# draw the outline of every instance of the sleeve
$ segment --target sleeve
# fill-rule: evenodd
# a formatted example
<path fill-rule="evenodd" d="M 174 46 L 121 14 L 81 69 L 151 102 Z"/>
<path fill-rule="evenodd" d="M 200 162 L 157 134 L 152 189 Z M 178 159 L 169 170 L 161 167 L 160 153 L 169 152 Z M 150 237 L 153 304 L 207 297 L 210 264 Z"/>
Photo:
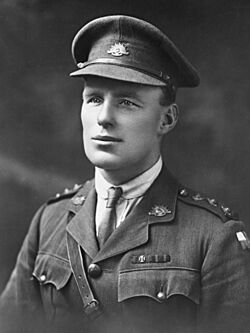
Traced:
<path fill-rule="evenodd" d="M 39 286 L 36 281 L 32 276 L 37 251 L 39 244 L 39 229 L 41 216 L 45 207 L 43 205 L 37 212 L 32 221 L 28 232 L 25 238 L 17 259 L 15 267 L 5 288 L 0 298 L 0 312 L 1 332 L 26 332 L 31 332 L 31 328 L 36 323 L 43 320 L 41 299 Z"/>
<path fill-rule="evenodd" d="M 213 231 L 205 257 L 202 268 L 201 281 L 201 304 L 198 317 L 199 328 L 198 332 L 203 332 L 233 333 L 238 332 L 245 333 L 250 332 L 250 250 L 242 247 L 236 236 L 237 232 L 245 230 L 244 223 L 232 220 L 222 224 Z"/>

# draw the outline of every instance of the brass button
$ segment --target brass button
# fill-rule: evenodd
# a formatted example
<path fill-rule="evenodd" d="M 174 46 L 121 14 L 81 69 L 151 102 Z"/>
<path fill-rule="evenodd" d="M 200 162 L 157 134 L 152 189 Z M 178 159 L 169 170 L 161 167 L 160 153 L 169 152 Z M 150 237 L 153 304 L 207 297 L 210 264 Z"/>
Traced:
<path fill-rule="evenodd" d="M 42 283 L 46 281 L 46 275 L 44 274 L 43 273 L 40 277 L 40 282 Z"/>
<path fill-rule="evenodd" d="M 165 296 L 164 292 L 161 291 L 157 293 L 157 296 L 158 300 L 162 301 L 165 300 Z"/>
<path fill-rule="evenodd" d="M 99 265 L 95 264 L 90 264 L 88 268 L 88 273 L 90 277 L 95 278 L 99 277 L 101 275 L 102 271 L 101 267 Z"/>
<path fill-rule="evenodd" d="M 187 197 L 189 194 L 187 190 L 188 189 L 183 188 L 179 190 L 179 194 L 183 197 Z"/>
<path fill-rule="evenodd" d="M 84 67 L 84 63 L 80 62 L 77 64 L 77 67 L 81 69 L 82 68 Z"/>

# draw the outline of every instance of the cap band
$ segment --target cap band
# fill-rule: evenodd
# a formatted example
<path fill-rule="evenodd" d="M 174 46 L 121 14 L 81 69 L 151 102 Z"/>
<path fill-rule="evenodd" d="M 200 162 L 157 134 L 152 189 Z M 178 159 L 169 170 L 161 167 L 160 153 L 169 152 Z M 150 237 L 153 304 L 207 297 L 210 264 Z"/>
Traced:
<path fill-rule="evenodd" d="M 162 81 L 166 84 L 170 84 L 171 80 L 172 81 L 169 75 L 163 74 L 163 72 L 161 71 L 151 70 L 149 73 L 148 68 L 142 66 L 141 64 L 122 61 L 121 61 L 117 59 L 104 58 L 100 58 L 92 61 L 89 61 L 81 63 L 81 62 L 77 64 L 78 68 L 81 69 L 85 68 L 88 66 L 101 64 L 100 65 L 106 64 L 109 65 L 109 64 L 118 66 L 126 68 L 134 69 L 135 70 L 156 78 Z M 69 74 L 74 77 L 74 71 L 73 73 Z M 76 74 L 78 71 L 75 72 Z"/>

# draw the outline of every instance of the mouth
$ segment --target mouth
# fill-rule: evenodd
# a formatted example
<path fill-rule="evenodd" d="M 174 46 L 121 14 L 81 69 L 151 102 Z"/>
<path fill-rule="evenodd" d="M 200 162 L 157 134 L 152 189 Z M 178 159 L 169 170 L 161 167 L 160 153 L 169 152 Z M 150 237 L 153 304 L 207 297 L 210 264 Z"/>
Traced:
<path fill-rule="evenodd" d="M 96 136 L 91 138 L 92 140 L 102 142 L 121 142 L 122 140 L 118 138 L 111 136 L 102 135 L 98 135 Z"/>

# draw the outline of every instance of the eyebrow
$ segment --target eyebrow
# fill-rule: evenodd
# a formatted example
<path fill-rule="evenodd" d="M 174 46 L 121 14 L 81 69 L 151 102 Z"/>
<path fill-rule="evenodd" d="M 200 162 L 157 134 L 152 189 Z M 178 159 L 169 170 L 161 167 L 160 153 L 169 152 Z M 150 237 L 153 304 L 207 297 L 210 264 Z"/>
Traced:
<path fill-rule="evenodd" d="M 118 97 L 128 97 L 133 98 L 139 100 L 141 100 L 141 98 L 139 94 L 132 89 L 125 88 L 121 88 L 119 91 L 115 91 L 113 94 L 113 96 L 117 98 Z M 102 88 L 94 87 L 86 87 L 84 88 L 83 89 L 82 94 L 84 94 L 84 90 L 87 95 L 90 94 L 90 95 L 94 93 L 95 94 L 101 93 Z"/>

